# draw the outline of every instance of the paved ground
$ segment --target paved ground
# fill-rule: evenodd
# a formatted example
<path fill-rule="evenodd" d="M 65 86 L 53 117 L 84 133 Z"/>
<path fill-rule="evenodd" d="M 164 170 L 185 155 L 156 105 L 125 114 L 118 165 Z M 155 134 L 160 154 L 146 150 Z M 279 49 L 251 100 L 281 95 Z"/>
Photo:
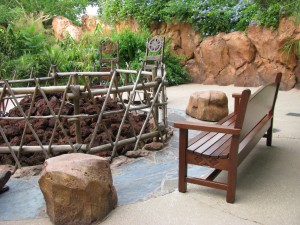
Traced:
<path fill-rule="evenodd" d="M 164 149 L 147 157 L 122 166 L 113 170 L 114 184 L 117 190 L 119 199 L 119 206 L 100 224 L 127 224 L 232 224 L 299 224 L 300 218 L 300 207 L 299 203 L 300 195 L 300 172 L 299 168 L 300 154 L 299 148 L 300 136 L 298 129 L 300 122 L 300 90 L 296 88 L 286 92 L 280 91 L 275 111 L 273 148 L 265 147 L 264 141 L 260 142 L 252 153 L 239 168 L 236 204 L 227 204 L 225 200 L 225 192 L 195 185 L 188 185 L 188 192 L 184 194 L 177 192 L 177 158 L 178 133 L 175 129 L 174 135 Z M 38 176 L 28 179 L 13 179 L 9 180 L 10 191 L 0 195 L 0 225 L 37 224 L 45 225 L 51 224 L 45 212 L 45 204 L 37 183 Z M 193 91 L 214 90 L 220 90 L 225 92 L 229 99 L 229 108 L 233 109 L 233 102 L 230 96 L 234 92 L 239 92 L 244 89 L 231 86 L 205 86 L 197 84 L 191 84 L 168 88 L 169 106 L 169 117 L 170 125 L 177 120 L 193 120 L 185 115 L 184 111 L 190 95 Z M 193 168 L 192 173 L 203 174 L 207 172 L 207 168 Z M 221 175 L 220 180 L 225 179 Z"/>

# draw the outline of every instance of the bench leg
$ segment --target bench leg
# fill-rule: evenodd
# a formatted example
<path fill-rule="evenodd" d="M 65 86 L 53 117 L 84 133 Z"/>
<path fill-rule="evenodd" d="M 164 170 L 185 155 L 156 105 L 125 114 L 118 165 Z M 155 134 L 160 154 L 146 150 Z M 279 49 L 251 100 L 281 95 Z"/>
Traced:
<path fill-rule="evenodd" d="M 237 168 L 232 168 L 232 169 L 228 171 L 228 183 L 227 192 L 226 201 L 229 203 L 234 203 L 235 199 L 236 188 L 237 178 Z"/>
<path fill-rule="evenodd" d="M 187 184 L 186 180 L 187 174 L 187 165 L 179 162 L 180 166 L 179 164 L 179 179 L 178 188 L 179 192 L 185 193 L 187 189 Z"/>
<path fill-rule="evenodd" d="M 186 180 L 187 174 L 187 169 L 186 154 L 186 150 L 188 142 L 188 130 L 180 129 L 179 138 L 179 173 L 178 190 L 183 193 L 186 192 L 187 188 L 187 184 Z"/>
<path fill-rule="evenodd" d="M 266 135 L 267 141 L 266 142 L 267 146 L 271 146 L 272 144 L 272 139 L 273 125 L 273 118 L 271 121 L 271 124 L 268 130 L 267 129 L 267 134 Z"/>

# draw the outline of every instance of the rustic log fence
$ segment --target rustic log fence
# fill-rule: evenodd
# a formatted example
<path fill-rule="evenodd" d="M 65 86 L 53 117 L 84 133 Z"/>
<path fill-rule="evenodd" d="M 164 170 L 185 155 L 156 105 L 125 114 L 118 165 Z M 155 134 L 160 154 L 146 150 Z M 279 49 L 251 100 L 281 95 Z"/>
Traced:
<path fill-rule="evenodd" d="M 43 152 L 46 159 L 56 154 L 72 152 L 82 152 L 93 154 L 107 151 L 111 151 L 111 157 L 118 156 L 118 149 L 132 144 L 134 150 L 138 149 L 144 140 L 154 139 L 164 141 L 167 129 L 167 98 L 165 89 L 166 81 L 166 75 L 163 64 L 152 69 L 152 71 L 115 69 L 109 72 L 58 72 L 54 65 L 47 77 L 18 80 L 6 80 L 0 82 L 0 99 L 1 105 L 0 128 L 1 137 L 0 146 L 0 153 L 10 153 L 15 161 L 17 167 L 21 167 L 20 157 L 24 154 L 30 152 Z M 42 120 L 53 121 L 52 134 L 47 136 L 47 145 L 41 135 L 43 129 L 33 127 L 33 121 Z M 8 134 L 10 121 L 22 121 L 17 125 L 21 127 L 20 136 L 16 144 Z M 86 120 L 95 121 L 94 126 L 89 125 L 92 130 L 88 140 L 84 142 L 81 124 Z M 95 110 L 93 114 L 82 113 L 80 103 L 83 99 L 87 99 Z M 109 129 L 106 117 L 119 118 L 120 122 L 114 135 Z M 48 111 L 47 115 L 37 115 L 33 113 L 39 107 L 37 99 L 43 99 Z M 144 115 L 142 124 L 138 130 L 134 128 L 134 122 L 131 114 Z M 110 76 L 110 81 L 108 87 L 93 83 L 102 76 Z M 53 99 L 49 98 L 52 94 L 61 96 L 58 108 L 53 106 Z M 74 123 L 75 136 L 72 136 L 66 129 L 66 123 Z M 26 145 L 24 140 L 28 138 L 28 133 L 32 134 L 35 145 Z M 108 137 L 106 142 L 99 141 L 99 130 L 103 130 L 103 135 Z M 55 137 L 59 134 L 64 139 L 64 143 L 60 144 L 55 142 Z M 72 107 L 72 115 L 64 114 L 65 106 Z M 19 115 L 8 116 L 12 106 Z M 27 108 L 23 109 L 20 103 L 27 99 Z M 123 131 L 131 132 L 131 136 L 124 138 Z M 117 107 L 111 110 L 109 105 L 113 101 Z M 148 129 L 151 120 L 152 129 Z M 101 104 L 98 103 L 102 97 Z"/>

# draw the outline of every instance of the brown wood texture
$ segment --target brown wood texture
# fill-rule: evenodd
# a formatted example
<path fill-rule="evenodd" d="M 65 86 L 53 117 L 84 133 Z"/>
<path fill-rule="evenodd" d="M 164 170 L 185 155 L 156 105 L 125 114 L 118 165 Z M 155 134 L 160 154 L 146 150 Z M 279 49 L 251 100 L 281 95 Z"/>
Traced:
<path fill-rule="evenodd" d="M 227 194 L 226 199 L 229 204 L 235 202 L 235 197 L 237 178 L 237 168 L 252 150 L 262 137 L 267 138 L 266 146 L 271 146 L 272 140 L 273 116 L 274 110 L 281 78 L 281 73 L 278 73 L 274 82 L 268 84 L 260 88 L 253 94 L 247 89 L 240 94 L 232 94 L 235 101 L 234 108 L 234 112 L 223 119 L 216 124 L 204 124 L 192 122 L 175 122 L 174 127 L 180 129 L 179 144 L 179 192 L 186 192 L 187 188 L 187 183 L 193 183 L 219 189 L 226 190 Z M 205 178 L 188 177 L 187 172 L 187 164 L 192 164 L 202 166 L 207 166 L 215 169 Z M 228 172 L 227 182 L 222 183 L 213 181 L 223 169 Z M 190 140 L 188 140 L 188 130 L 198 130 L 202 132 Z"/>

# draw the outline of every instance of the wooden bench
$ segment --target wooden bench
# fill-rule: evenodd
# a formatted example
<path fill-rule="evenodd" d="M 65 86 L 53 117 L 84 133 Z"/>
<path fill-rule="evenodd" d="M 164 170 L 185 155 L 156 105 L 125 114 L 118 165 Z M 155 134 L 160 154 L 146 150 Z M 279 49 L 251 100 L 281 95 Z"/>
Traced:
<path fill-rule="evenodd" d="M 179 192 L 186 192 L 187 188 L 187 183 L 192 183 L 202 185 L 227 191 L 226 199 L 228 203 L 233 203 L 235 199 L 237 176 L 237 168 L 263 136 L 267 139 L 267 146 L 271 146 L 272 142 L 273 116 L 274 109 L 281 78 L 281 73 L 278 73 L 274 82 L 268 84 L 260 88 L 252 95 L 249 89 L 244 90 L 241 94 L 233 94 L 235 101 L 234 112 L 223 119 L 216 124 L 205 124 L 189 122 L 175 122 L 174 127 L 179 128 Z M 188 164 L 192 164 L 214 168 L 212 172 L 204 178 L 189 177 L 187 173 Z M 222 170 L 227 171 L 227 183 L 213 181 Z M 190 140 L 188 140 L 188 130 L 200 130 L 202 132 Z"/>

